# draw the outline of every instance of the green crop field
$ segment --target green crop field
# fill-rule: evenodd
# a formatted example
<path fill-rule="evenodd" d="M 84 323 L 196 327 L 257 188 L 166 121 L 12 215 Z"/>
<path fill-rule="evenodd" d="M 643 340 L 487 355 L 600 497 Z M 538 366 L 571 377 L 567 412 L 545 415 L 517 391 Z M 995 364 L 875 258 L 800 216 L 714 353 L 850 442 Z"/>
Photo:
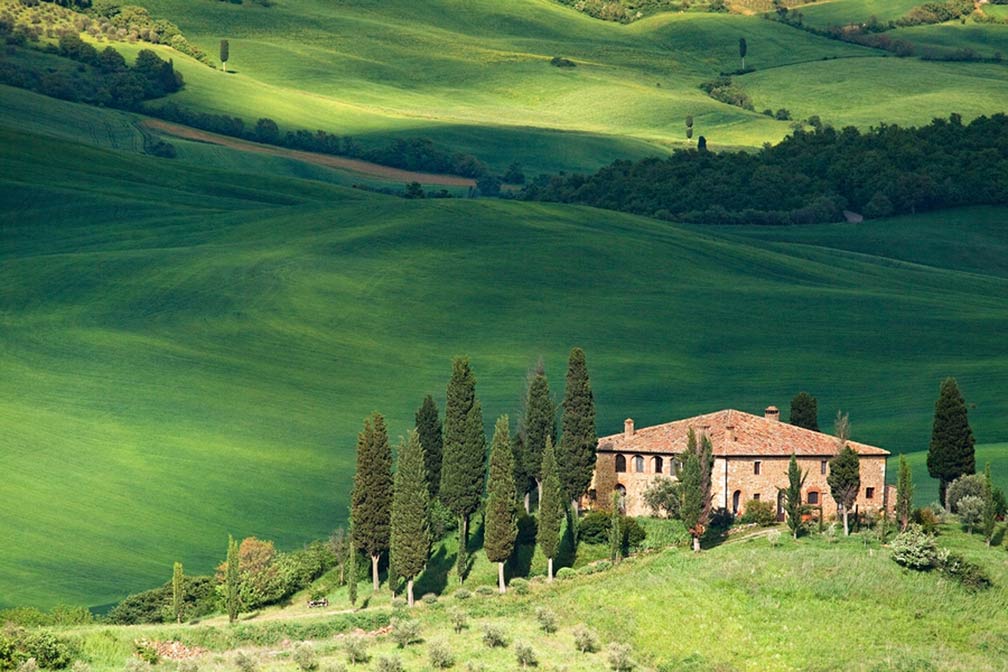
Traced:
<path fill-rule="evenodd" d="M 542 355 L 558 395 L 567 348 L 578 343 L 588 351 L 603 432 L 616 431 L 628 414 L 643 425 L 727 405 L 756 412 L 769 403 L 783 405 L 801 387 L 819 395 L 824 425 L 837 407 L 851 412 L 855 437 L 901 452 L 926 446 L 933 397 L 942 376 L 956 375 L 975 409 L 973 426 L 985 442 L 1008 436 L 1004 401 L 1008 370 L 1000 336 L 1007 322 L 1003 265 L 986 274 L 967 261 L 976 239 L 1006 245 L 995 224 L 1006 212 L 990 209 L 921 218 L 922 226 L 949 227 L 947 265 L 904 221 L 878 222 L 878 254 L 850 248 L 843 226 L 814 228 L 800 243 L 744 238 L 734 231 L 693 230 L 592 209 L 480 200 L 409 202 L 283 175 L 238 172 L 238 160 L 226 154 L 220 169 L 76 144 L 105 121 L 118 145 L 136 147 L 121 114 L 88 111 L 59 138 L 4 129 L 0 314 L 4 335 L 0 446 L 8 511 L 0 535 L 16 541 L 0 550 L 0 592 L 5 603 L 105 602 L 162 580 L 174 558 L 205 572 L 221 557 L 226 533 L 274 538 L 285 548 L 324 534 L 344 520 L 355 433 L 364 415 L 377 408 L 388 415 L 393 437 L 404 433 L 423 394 L 442 395 L 453 354 L 471 355 L 489 424 L 497 413 L 516 411 L 526 369 Z"/>
<path fill-rule="evenodd" d="M 757 17 L 700 13 L 660 14 L 626 26 L 596 20 L 548 0 L 523 0 L 504 4 L 483 0 L 435 0 L 424 3 L 357 1 L 336 5 L 318 0 L 297 0 L 273 5 L 150 0 L 150 11 L 176 21 L 190 39 L 215 57 L 220 38 L 230 39 L 230 73 L 215 72 L 175 53 L 177 66 L 186 76 L 187 88 L 172 98 L 191 108 L 242 116 L 250 123 L 267 112 L 285 128 L 317 128 L 351 134 L 367 145 L 394 136 L 423 136 L 480 157 L 498 171 L 517 160 L 531 173 L 562 170 L 591 170 L 618 157 L 633 158 L 665 151 L 684 142 L 683 119 L 692 114 L 697 135 L 705 135 L 713 147 L 757 146 L 790 133 L 789 124 L 711 100 L 698 87 L 699 83 L 739 67 L 736 44 L 743 35 L 749 43 L 748 63 L 758 71 L 737 81 L 753 95 L 757 109 L 787 107 L 796 115 L 818 114 L 838 126 L 888 123 L 919 124 L 956 110 L 968 117 L 1000 111 L 1008 95 L 1003 68 L 978 69 L 887 58 L 887 53 L 823 38 Z M 862 8 L 838 1 L 834 11 L 859 17 Z M 550 67 L 553 55 L 573 59 L 577 68 Z M 939 26 L 933 29 L 952 42 L 960 34 Z"/>
<path fill-rule="evenodd" d="M 822 2 L 799 6 L 794 10 L 801 12 L 805 23 L 822 28 L 832 25 L 840 26 L 852 23 L 867 22 L 873 15 L 880 21 L 895 20 L 922 3 L 918 0 L 827 0 Z"/>

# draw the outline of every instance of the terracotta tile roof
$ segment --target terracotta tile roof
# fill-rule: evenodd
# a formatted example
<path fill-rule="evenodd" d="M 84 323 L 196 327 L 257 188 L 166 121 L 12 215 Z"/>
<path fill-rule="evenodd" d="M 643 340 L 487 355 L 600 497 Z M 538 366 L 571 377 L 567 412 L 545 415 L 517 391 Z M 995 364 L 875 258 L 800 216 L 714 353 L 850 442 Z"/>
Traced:
<path fill-rule="evenodd" d="M 834 436 L 797 427 L 778 420 L 730 409 L 644 428 L 637 429 L 630 438 L 621 433 L 599 438 L 599 450 L 608 450 L 626 453 L 679 453 L 686 449 L 688 431 L 691 427 L 698 437 L 703 433 L 710 437 L 715 456 L 789 456 L 793 452 L 799 456 L 834 456 L 838 451 L 838 443 Z M 847 442 L 859 455 L 874 456 L 888 456 L 890 451 L 854 441 Z"/>

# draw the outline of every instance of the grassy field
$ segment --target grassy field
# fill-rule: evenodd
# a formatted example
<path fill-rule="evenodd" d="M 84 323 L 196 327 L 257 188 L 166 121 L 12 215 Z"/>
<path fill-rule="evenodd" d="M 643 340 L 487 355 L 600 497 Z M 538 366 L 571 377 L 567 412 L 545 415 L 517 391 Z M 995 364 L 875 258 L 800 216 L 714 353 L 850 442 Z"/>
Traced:
<path fill-rule="evenodd" d="M 832 25 L 843 25 L 868 21 L 873 15 L 880 21 L 894 20 L 902 16 L 921 3 L 917 0 L 827 0 L 797 7 L 795 11 L 802 12 L 804 23 L 822 28 Z"/>
<path fill-rule="evenodd" d="M 982 472 L 988 462 L 991 466 L 992 478 L 996 486 L 1008 492 L 1008 443 L 997 443 L 976 445 L 976 464 L 977 472 Z M 927 450 L 908 453 L 906 456 L 912 472 L 915 486 L 914 491 L 914 505 L 919 506 L 925 506 L 938 500 L 938 482 L 929 476 L 927 468 Z M 888 479 L 891 483 L 895 483 L 896 471 L 898 463 L 895 458 L 890 460 Z"/>
<path fill-rule="evenodd" d="M 1003 348 L 1007 280 L 993 250 L 989 274 L 970 255 L 980 240 L 991 250 L 1004 248 L 1003 210 L 964 211 L 943 243 L 948 262 L 903 219 L 864 225 L 865 248 L 854 245 L 845 227 L 822 227 L 795 241 L 739 237 L 740 232 L 686 229 L 614 213 L 561 206 L 462 200 L 413 203 L 281 174 L 241 172 L 235 154 L 203 166 L 76 144 L 70 138 L 135 149 L 138 140 L 118 112 L 66 124 L 62 139 L 0 129 L 4 173 L 0 181 L 0 319 L 4 334 L 0 388 L 0 458 L 10 515 L 0 520 L 0 537 L 15 540 L 0 550 L 0 594 L 5 604 L 105 603 L 165 579 L 175 558 L 197 571 L 208 571 L 222 555 L 227 532 L 273 538 L 286 548 L 325 534 L 344 520 L 355 433 L 364 415 L 377 408 L 388 415 L 392 437 L 405 433 L 424 393 L 441 398 L 453 355 L 471 355 L 488 426 L 499 412 L 516 412 L 526 369 L 543 355 L 557 395 L 569 346 L 586 348 L 598 402 L 600 432 L 615 432 L 628 414 L 642 425 L 727 406 L 758 412 L 769 402 L 783 406 L 799 388 L 818 394 L 824 425 L 838 407 L 851 412 L 855 437 L 901 452 L 926 447 L 934 397 L 941 377 L 955 375 L 972 404 L 974 429 L 985 443 L 1008 437 L 1004 401 L 1008 370 Z M 944 215 L 919 220 L 941 231 Z"/>
<path fill-rule="evenodd" d="M 919 124 L 956 110 L 968 117 L 1001 110 L 1006 95 L 1003 69 L 952 69 L 946 64 L 887 60 L 886 53 L 819 37 L 762 18 L 702 13 L 660 14 L 627 26 L 597 20 L 548 0 L 521 0 L 503 5 L 489 0 L 435 0 L 425 3 L 361 0 L 334 5 L 320 0 L 291 0 L 266 8 L 253 4 L 150 0 L 151 11 L 176 21 L 191 40 L 215 56 L 220 38 L 230 39 L 230 73 L 216 72 L 174 53 L 177 68 L 186 75 L 187 89 L 173 97 L 185 106 L 244 117 L 250 123 L 266 113 L 286 128 L 320 128 L 354 135 L 365 144 L 384 143 L 391 136 L 423 136 L 480 157 L 498 171 L 517 160 L 531 173 L 595 169 L 617 157 L 634 158 L 661 152 L 684 143 L 683 118 L 693 115 L 696 135 L 706 135 L 711 147 L 757 146 L 790 133 L 790 124 L 711 100 L 697 86 L 702 82 L 739 67 L 736 42 L 743 35 L 749 44 L 747 63 L 759 71 L 738 81 L 757 98 L 757 109 L 786 107 L 796 114 L 817 114 L 837 125 L 890 123 Z M 552 56 L 571 58 L 577 68 L 550 67 Z M 862 8 L 838 0 L 839 11 L 856 17 Z M 938 25 L 936 31 L 954 42 L 959 34 Z M 126 52 L 140 47 L 121 45 Z"/>
<path fill-rule="evenodd" d="M 270 608 L 246 618 L 234 629 L 217 617 L 194 626 L 78 627 L 67 632 L 81 641 L 95 671 L 120 670 L 136 638 L 175 639 L 211 649 L 195 661 L 203 671 L 231 670 L 239 647 L 261 667 L 286 672 L 294 670 L 293 644 L 279 644 L 281 638 L 308 639 L 323 668 L 345 664 L 345 622 L 384 622 L 385 617 L 417 619 L 421 641 L 399 649 L 388 635 L 366 638 L 371 663 L 351 665 L 347 669 L 373 669 L 380 657 L 398 658 L 406 671 L 430 669 L 427 652 L 433 643 L 447 647 L 459 668 L 464 663 L 481 670 L 516 669 L 515 644 L 530 645 L 541 669 L 580 671 L 608 669 L 608 647 L 616 642 L 629 645 L 638 670 L 790 671 L 795 670 L 1001 670 L 1008 655 L 1008 624 L 1002 616 L 1007 601 L 1008 557 L 1002 548 L 986 549 L 978 536 L 968 536 L 947 523 L 937 541 L 984 567 L 994 581 L 994 589 L 973 594 L 937 574 L 906 571 L 890 560 L 890 552 L 868 534 L 832 541 L 816 535 L 793 542 L 786 534 L 775 547 L 764 532 L 735 539 L 697 555 L 680 548 L 633 557 L 609 571 L 547 583 L 531 583 L 528 594 L 474 595 L 464 601 L 454 597 L 455 583 L 450 579 L 436 604 L 419 603 L 412 613 L 391 608 L 387 591 L 372 596 L 363 583 L 367 606 L 352 616 L 341 612 L 346 604 L 346 588 L 329 590 L 332 614 L 322 617 L 303 607 L 301 594 L 285 609 Z M 493 570 L 480 551 L 466 588 L 493 583 Z M 575 629 L 586 626 L 596 632 L 597 651 L 583 654 L 575 650 Z M 550 635 L 540 629 L 535 613 L 540 607 L 555 613 L 558 630 Z M 501 630 L 507 645 L 490 649 L 481 641 L 487 626 Z M 457 634 L 451 626 L 453 613 L 464 613 L 467 625 Z M 825 627 L 848 619 L 858 613 L 857 625 Z M 597 549 L 582 546 L 589 556 Z"/>

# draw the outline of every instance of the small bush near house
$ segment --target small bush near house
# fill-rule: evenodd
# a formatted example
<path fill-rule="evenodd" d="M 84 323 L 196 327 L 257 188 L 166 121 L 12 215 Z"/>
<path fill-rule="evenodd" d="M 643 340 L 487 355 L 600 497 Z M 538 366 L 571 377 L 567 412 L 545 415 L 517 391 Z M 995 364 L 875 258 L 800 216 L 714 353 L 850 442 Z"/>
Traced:
<path fill-rule="evenodd" d="M 453 628 L 456 633 L 460 633 L 468 627 L 468 618 L 466 613 L 460 610 L 452 611 L 451 620 Z"/>
<path fill-rule="evenodd" d="M 295 646 L 292 657 L 295 663 L 302 672 L 312 672 L 318 668 L 318 659 L 313 646 L 306 642 L 301 642 Z"/>
<path fill-rule="evenodd" d="M 579 626 L 574 630 L 575 646 L 580 653 L 595 653 L 598 649 L 598 640 L 594 631 L 584 626 Z"/>
<path fill-rule="evenodd" d="M 507 640 L 503 630 L 499 627 L 494 625 L 487 625 L 484 629 L 482 640 L 485 646 L 492 648 L 507 647 Z"/>
<path fill-rule="evenodd" d="M 476 595 L 487 597 L 485 596 L 493 596 L 499 594 L 496 588 L 492 586 L 484 584 L 477 587 L 474 591 Z"/>
<path fill-rule="evenodd" d="M 632 650 L 630 646 L 622 643 L 614 643 L 609 646 L 607 657 L 610 669 L 616 672 L 630 672 L 635 668 L 635 664 L 631 657 Z"/>
<path fill-rule="evenodd" d="M 518 664 L 524 669 L 535 666 L 539 663 L 534 651 L 531 646 L 523 642 L 515 642 L 515 653 Z"/>
<path fill-rule="evenodd" d="M 404 648 L 408 645 L 422 641 L 420 634 L 420 623 L 416 620 L 404 620 L 393 620 L 392 625 L 391 638 L 395 641 L 399 648 Z"/>
<path fill-rule="evenodd" d="M 960 555 L 943 549 L 939 552 L 937 563 L 943 574 L 954 580 L 967 589 L 973 591 L 986 590 L 992 586 L 991 578 L 982 567 L 965 559 Z"/>
<path fill-rule="evenodd" d="M 745 505 L 744 511 L 743 515 L 739 518 L 739 522 L 743 524 L 756 524 L 762 526 L 771 526 L 777 523 L 773 505 L 770 501 L 750 500 Z"/>
<path fill-rule="evenodd" d="M 564 567 L 559 569 L 556 573 L 556 578 L 560 580 L 564 580 L 572 578 L 576 576 L 577 572 L 573 568 L 569 567 Z"/>
<path fill-rule="evenodd" d="M 513 579 L 509 582 L 509 587 L 515 594 L 524 595 L 528 593 L 530 584 L 526 579 L 518 577 Z"/>
<path fill-rule="evenodd" d="M 455 660 L 447 644 L 440 642 L 435 642 L 430 645 L 429 652 L 429 659 L 432 667 L 436 669 L 448 669 L 454 666 Z"/>
<path fill-rule="evenodd" d="M 367 650 L 367 641 L 362 635 L 354 635 L 347 638 L 344 644 L 344 648 L 347 655 L 347 659 L 350 664 L 360 664 L 368 662 L 370 656 Z"/>
<path fill-rule="evenodd" d="M 437 594 L 430 592 L 432 593 L 425 593 L 421 599 L 425 604 L 430 605 L 436 604 L 438 600 Z"/>
<path fill-rule="evenodd" d="M 940 519 L 930 507 L 915 509 L 912 513 L 911 518 L 912 522 L 920 526 L 924 533 L 931 535 L 938 534 L 938 528 L 940 523 Z"/>
<path fill-rule="evenodd" d="M 557 628 L 557 617 L 555 612 L 545 607 L 538 607 L 536 610 L 536 617 L 541 629 L 545 632 L 549 634 L 556 632 Z"/>
<path fill-rule="evenodd" d="M 926 533 L 918 524 L 911 524 L 905 531 L 896 536 L 891 544 L 892 557 L 894 561 L 903 566 L 919 570 L 930 569 L 936 565 L 938 551 L 934 537 Z"/>
<path fill-rule="evenodd" d="M 376 667 L 376 672 L 403 672 L 403 667 L 401 659 L 397 656 L 383 656 L 378 659 Z"/>
<path fill-rule="evenodd" d="M 960 513 L 959 504 L 963 498 L 972 496 L 982 499 L 986 496 L 986 479 L 984 474 L 969 474 L 956 479 L 948 486 L 948 490 L 946 495 L 946 499 L 950 512 L 955 513 Z"/>
<path fill-rule="evenodd" d="M 468 600 L 471 596 L 471 592 L 464 588 L 459 588 L 453 593 L 453 597 L 458 600 Z"/>
<path fill-rule="evenodd" d="M 779 545 L 781 541 L 782 534 L 779 530 L 773 529 L 775 530 L 770 530 L 767 534 L 767 540 L 771 547 L 775 547 Z"/>

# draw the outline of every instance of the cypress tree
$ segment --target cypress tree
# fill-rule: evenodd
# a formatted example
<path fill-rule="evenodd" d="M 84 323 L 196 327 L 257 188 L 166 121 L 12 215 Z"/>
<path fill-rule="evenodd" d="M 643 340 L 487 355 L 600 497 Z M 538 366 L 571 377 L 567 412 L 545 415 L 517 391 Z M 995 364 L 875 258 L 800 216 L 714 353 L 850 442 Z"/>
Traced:
<path fill-rule="evenodd" d="M 840 505 L 844 523 L 845 537 L 850 535 L 848 515 L 856 500 L 860 485 L 859 455 L 846 444 L 846 436 L 845 432 L 839 432 L 844 439 L 840 453 L 830 461 L 827 482 L 830 488 L 832 497 Z M 846 416 L 843 416 L 843 422 L 846 423 Z"/>
<path fill-rule="evenodd" d="M 564 499 L 558 473 L 553 440 L 547 436 L 542 461 L 542 491 L 539 507 L 537 533 L 537 542 L 548 562 L 548 579 L 552 582 L 554 576 L 553 565 L 558 548 L 560 539 L 561 527 L 564 515 Z"/>
<path fill-rule="evenodd" d="M 543 455 L 547 441 L 556 442 L 556 408 L 551 398 L 547 379 L 542 362 L 540 360 L 528 390 L 524 423 L 526 433 L 525 452 L 528 474 L 535 480 L 538 491 L 538 497 L 542 499 L 542 488 L 543 472 L 542 467 Z"/>
<path fill-rule="evenodd" d="M 353 540 L 356 547 L 368 554 L 371 559 L 373 587 L 374 593 L 379 591 L 379 575 L 378 568 L 381 554 L 389 549 L 391 509 L 393 484 L 392 469 L 392 454 L 383 417 L 375 411 L 371 417 L 365 420 L 363 430 L 358 434 L 356 470 L 351 501 L 354 530 Z"/>
<path fill-rule="evenodd" d="M 437 497 L 441 478 L 441 467 L 443 438 L 442 433 L 443 429 L 437 406 L 431 395 L 427 395 L 415 416 L 417 433 L 425 454 L 425 465 L 429 496 L 432 499 Z"/>
<path fill-rule="evenodd" d="M 226 64 L 229 59 L 229 41 L 223 38 L 220 42 L 220 48 L 219 53 L 220 59 L 222 63 L 222 70 L 226 72 Z"/>
<path fill-rule="evenodd" d="M 177 623 L 181 623 L 184 606 L 184 579 L 182 563 L 176 561 L 173 566 L 172 587 L 172 612 L 175 617 Z"/>
<path fill-rule="evenodd" d="M 414 603 L 413 587 L 415 578 L 424 568 L 429 558 L 431 542 L 430 525 L 430 499 L 426 479 L 426 468 L 424 450 L 417 431 L 411 431 L 406 442 L 400 443 L 397 467 L 395 475 L 391 523 L 390 562 L 395 568 L 398 575 L 406 579 L 408 604 L 412 607 Z"/>
<path fill-rule="evenodd" d="M 803 509 L 801 497 L 801 491 L 808 473 L 802 473 L 798 466 L 794 452 L 789 460 L 788 477 L 789 485 L 785 492 L 787 523 L 792 532 L 794 540 L 798 538 L 798 534 L 801 528 Z"/>
<path fill-rule="evenodd" d="M 817 399 L 813 396 L 806 392 L 802 391 L 797 394 L 791 401 L 789 421 L 792 425 L 809 429 L 815 431 L 819 431 L 818 423 L 817 419 L 818 415 L 818 410 Z"/>
<path fill-rule="evenodd" d="M 610 515 L 609 545 L 610 559 L 612 563 L 617 564 L 621 561 L 622 541 L 621 516 L 621 494 L 617 491 L 612 492 L 612 507 Z"/>
<path fill-rule="evenodd" d="M 239 543 L 229 534 L 225 578 L 225 604 L 230 624 L 237 620 L 240 606 L 240 599 L 239 595 L 240 585 L 239 562 Z"/>
<path fill-rule="evenodd" d="M 443 456 L 441 474 L 440 497 L 445 506 L 459 517 L 459 547 L 457 563 L 460 583 L 464 579 L 470 515 L 478 509 L 483 491 L 485 463 L 485 436 L 483 430 L 481 405 L 475 394 L 476 381 L 470 367 L 468 358 L 460 357 L 453 360 L 453 372 L 447 387 L 444 427 Z"/>
<path fill-rule="evenodd" d="M 909 523 L 912 507 L 913 491 L 914 489 L 911 470 L 905 456 L 901 454 L 899 458 L 899 462 L 897 478 L 897 497 L 895 513 L 900 525 L 901 531 L 905 531 Z"/>
<path fill-rule="evenodd" d="M 700 552 L 700 539 L 704 532 L 709 518 L 711 506 L 711 475 L 713 467 L 712 444 L 706 435 L 702 436 L 699 444 L 692 428 L 688 431 L 687 448 L 683 457 L 683 465 L 679 475 L 680 485 L 680 515 L 693 540 L 693 551 Z"/>
<path fill-rule="evenodd" d="M 513 471 L 513 460 L 509 436 L 508 417 L 504 415 L 497 420 L 491 446 L 486 509 L 484 548 L 489 560 L 498 564 L 499 592 L 505 593 L 504 564 L 513 552 L 517 535 L 516 496 Z"/>
<path fill-rule="evenodd" d="M 597 441 L 595 405 L 583 349 L 576 347 L 570 352 L 563 405 L 562 434 L 558 459 L 561 482 L 568 500 L 574 502 L 586 491 L 591 481 L 595 466 Z"/>
<path fill-rule="evenodd" d="M 963 475 L 975 473 L 974 436 L 969 424 L 965 402 L 957 386 L 955 379 L 950 377 L 945 379 L 941 384 L 939 397 L 935 404 L 932 436 L 927 457 L 928 474 L 939 480 L 939 491 L 940 501 L 945 505 L 947 487 L 954 480 Z"/>

